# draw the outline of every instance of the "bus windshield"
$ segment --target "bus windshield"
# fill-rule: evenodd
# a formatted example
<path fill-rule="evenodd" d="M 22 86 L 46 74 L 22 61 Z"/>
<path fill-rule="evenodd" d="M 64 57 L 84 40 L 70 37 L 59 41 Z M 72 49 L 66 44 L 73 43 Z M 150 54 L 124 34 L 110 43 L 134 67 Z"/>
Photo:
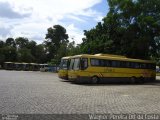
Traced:
<path fill-rule="evenodd" d="M 69 69 L 72 70 L 79 70 L 80 66 L 80 58 L 75 58 L 71 59 L 71 60 Z"/>
<path fill-rule="evenodd" d="M 62 59 L 60 65 L 60 69 L 68 69 L 68 59 Z"/>
<path fill-rule="evenodd" d="M 88 59 L 86 58 L 73 58 L 72 60 L 71 58 L 70 67 L 69 69 L 72 70 L 80 70 L 78 69 L 85 70 L 88 66 Z"/>

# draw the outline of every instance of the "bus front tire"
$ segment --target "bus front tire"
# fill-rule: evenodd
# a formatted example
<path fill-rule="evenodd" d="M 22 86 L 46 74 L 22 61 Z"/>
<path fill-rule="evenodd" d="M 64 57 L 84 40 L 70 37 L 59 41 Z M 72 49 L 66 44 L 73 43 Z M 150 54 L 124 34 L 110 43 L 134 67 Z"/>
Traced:
<path fill-rule="evenodd" d="M 91 79 L 91 83 L 93 84 L 97 84 L 99 82 L 99 78 L 97 76 L 93 76 Z"/>

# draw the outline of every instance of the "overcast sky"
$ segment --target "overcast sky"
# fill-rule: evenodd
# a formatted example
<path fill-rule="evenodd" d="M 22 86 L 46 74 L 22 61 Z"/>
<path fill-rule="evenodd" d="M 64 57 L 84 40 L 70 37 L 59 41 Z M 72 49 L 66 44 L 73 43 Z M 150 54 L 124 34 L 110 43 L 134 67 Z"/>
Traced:
<path fill-rule="evenodd" d="M 12 38 L 21 37 L 26 37 L 30 40 L 34 40 L 38 43 L 42 43 L 44 39 L 48 28 L 54 25 L 59 24 L 65 27 L 66 28 L 70 38 L 74 38 L 77 44 L 82 42 L 83 32 L 83 30 L 88 30 L 92 28 L 107 14 L 108 8 L 107 4 L 107 0 L 0 0 L 0 39 L 4 40 L 9 37 L 14 37 Z"/>

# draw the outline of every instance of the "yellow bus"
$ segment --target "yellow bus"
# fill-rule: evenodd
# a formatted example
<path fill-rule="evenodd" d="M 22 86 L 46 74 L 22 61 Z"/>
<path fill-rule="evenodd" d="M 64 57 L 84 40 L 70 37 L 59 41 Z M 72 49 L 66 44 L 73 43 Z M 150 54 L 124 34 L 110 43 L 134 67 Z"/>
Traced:
<path fill-rule="evenodd" d="M 85 82 L 87 81 L 91 83 L 97 83 L 102 80 L 103 81 L 112 81 L 116 80 L 121 81 L 127 81 L 132 83 L 139 82 L 144 82 L 150 80 L 155 80 L 156 72 L 155 70 L 156 66 L 154 62 L 147 60 L 134 59 L 128 58 L 124 56 L 115 55 L 103 54 L 97 54 L 95 55 L 77 55 L 72 57 L 70 63 L 69 71 L 68 72 L 68 76 L 69 80 L 71 80 L 77 82 L 77 83 L 81 82 Z"/>
<path fill-rule="evenodd" d="M 66 56 L 68 57 L 62 57 L 61 62 L 59 67 L 58 74 L 59 78 L 63 79 L 68 80 L 68 69 L 70 64 L 70 60 L 71 56 Z"/>

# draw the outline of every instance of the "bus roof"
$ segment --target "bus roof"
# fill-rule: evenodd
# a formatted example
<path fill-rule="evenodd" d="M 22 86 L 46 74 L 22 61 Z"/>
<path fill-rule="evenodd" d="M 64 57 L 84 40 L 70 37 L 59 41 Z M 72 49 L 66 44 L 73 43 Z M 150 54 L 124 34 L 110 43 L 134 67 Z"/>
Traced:
<path fill-rule="evenodd" d="M 30 63 L 29 64 L 34 65 L 38 65 L 40 64 L 34 63 Z"/>
<path fill-rule="evenodd" d="M 81 54 L 83 55 L 78 55 L 72 56 L 72 58 L 83 57 L 96 58 L 106 59 L 113 60 L 117 60 L 126 61 L 139 62 L 151 63 L 155 63 L 153 61 L 147 60 L 136 59 L 124 57 L 125 56 L 114 55 L 110 55 L 104 54 L 106 55 L 93 55 Z"/>
<path fill-rule="evenodd" d="M 30 64 L 28 63 L 20 63 L 23 64 Z"/>
<path fill-rule="evenodd" d="M 106 54 L 98 53 L 100 54 L 93 54 L 96 56 L 104 56 L 117 57 L 121 57 L 126 58 L 126 56 L 118 55 Z"/>
<path fill-rule="evenodd" d="M 14 63 L 12 62 L 3 62 L 6 63 Z"/>
<path fill-rule="evenodd" d="M 38 64 L 41 65 L 49 65 L 47 64 Z"/>
<path fill-rule="evenodd" d="M 24 63 L 20 63 L 16 62 L 13 64 L 22 64 Z"/>
<path fill-rule="evenodd" d="M 65 56 L 67 57 L 62 57 L 62 59 L 68 59 L 72 57 L 73 56 Z"/>

